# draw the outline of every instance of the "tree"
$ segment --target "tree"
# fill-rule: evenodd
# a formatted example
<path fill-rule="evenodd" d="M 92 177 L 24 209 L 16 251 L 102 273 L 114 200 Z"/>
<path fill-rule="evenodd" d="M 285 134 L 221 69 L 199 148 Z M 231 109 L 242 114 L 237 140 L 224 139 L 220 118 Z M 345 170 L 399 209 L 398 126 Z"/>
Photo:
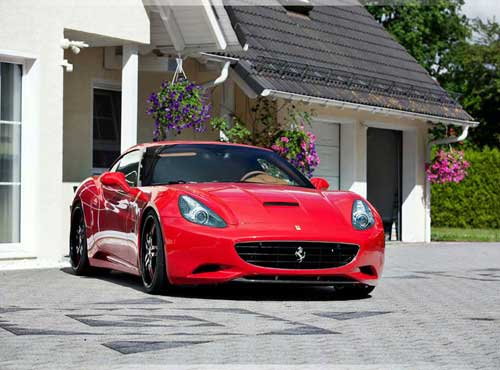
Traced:
<path fill-rule="evenodd" d="M 447 90 L 456 92 L 460 94 L 460 102 L 471 115 L 481 123 L 479 127 L 472 131 L 471 136 L 472 142 L 481 146 L 500 147 L 500 25 L 493 21 L 483 22 L 478 19 L 472 22 L 473 38 L 459 45 L 456 51 L 456 60 L 448 68 L 448 72 L 442 76 L 441 81 L 443 85 Z"/>
<path fill-rule="evenodd" d="M 459 96 L 459 101 L 470 114 L 481 123 L 479 127 L 473 130 L 470 135 L 470 141 L 478 146 L 500 147 L 500 25 L 493 21 L 483 22 L 479 20 L 470 21 L 460 13 L 464 0 L 440 0 L 423 2 L 415 0 L 410 0 L 391 5 L 377 5 L 379 1 L 369 1 L 366 6 L 371 13 L 410 53 L 429 73 L 437 79 L 446 90 Z"/>
<path fill-rule="evenodd" d="M 442 73 L 446 71 L 455 58 L 454 54 L 456 46 L 464 42 L 470 35 L 470 30 L 467 18 L 459 13 L 465 0 L 437 0 L 430 2 L 418 0 L 393 1 L 391 5 L 378 5 L 387 1 L 367 1 L 366 8 L 396 39 L 431 75 L 439 79 Z"/>

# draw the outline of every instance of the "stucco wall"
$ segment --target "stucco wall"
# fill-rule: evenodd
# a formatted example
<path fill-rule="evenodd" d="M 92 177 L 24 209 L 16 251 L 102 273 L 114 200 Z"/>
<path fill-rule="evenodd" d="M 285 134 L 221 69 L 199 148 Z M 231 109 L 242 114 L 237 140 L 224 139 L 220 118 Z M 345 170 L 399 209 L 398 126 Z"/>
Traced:
<path fill-rule="evenodd" d="M 21 245 L 15 247 L 19 251 L 16 255 L 55 256 L 62 256 L 67 250 L 67 234 L 56 231 L 68 221 L 68 205 L 62 200 L 63 114 L 63 69 L 60 65 L 64 58 L 60 43 L 64 36 L 65 28 L 77 29 L 92 34 L 100 34 L 129 42 L 149 43 L 149 21 L 141 0 L 113 0 L 104 2 L 95 0 L 91 0 L 95 6 L 100 7 L 98 12 L 90 1 L 70 0 L 1 0 L 0 5 L 0 59 L 24 64 L 23 89 L 23 115 L 22 168 Z M 116 25 L 123 24 L 123 19 L 128 20 L 123 28 Z"/>
<path fill-rule="evenodd" d="M 74 67 L 74 72 L 64 74 L 64 126 L 63 145 L 64 149 L 63 164 L 63 182 L 79 182 L 92 174 L 92 94 L 93 86 L 97 83 L 121 87 L 121 70 L 104 68 L 104 48 L 89 48 L 76 55 L 66 51 L 65 56 Z M 172 79 L 172 72 L 153 72 L 139 71 L 138 87 L 138 123 L 137 142 L 151 142 L 154 122 L 147 112 L 147 100 L 151 92 L 158 91 L 162 81 Z M 192 80 L 199 83 L 203 83 L 216 77 L 218 71 L 206 70 L 208 68 L 189 58 L 184 64 L 186 75 Z M 192 130 L 185 130 L 180 135 L 173 132 L 169 134 L 171 140 L 218 140 L 218 133 L 208 129 L 203 133 L 197 133 Z M 221 85 L 209 91 L 213 107 L 213 115 L 219 115 Z"/>

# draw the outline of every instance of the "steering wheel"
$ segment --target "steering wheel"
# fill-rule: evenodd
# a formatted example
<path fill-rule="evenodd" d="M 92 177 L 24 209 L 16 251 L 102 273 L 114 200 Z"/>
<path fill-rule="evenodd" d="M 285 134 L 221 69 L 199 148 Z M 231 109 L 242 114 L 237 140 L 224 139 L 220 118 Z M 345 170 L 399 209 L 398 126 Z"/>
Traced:
<path fill-rule="evenodd" d="M 263 171 L 255 170 L 257 171 L 251 171 L 245 174 L 240 180 L 240 181 L 244 181 L 252 177 L 263 174 L 266 175 L 267 175 L 267 173 Z"/>

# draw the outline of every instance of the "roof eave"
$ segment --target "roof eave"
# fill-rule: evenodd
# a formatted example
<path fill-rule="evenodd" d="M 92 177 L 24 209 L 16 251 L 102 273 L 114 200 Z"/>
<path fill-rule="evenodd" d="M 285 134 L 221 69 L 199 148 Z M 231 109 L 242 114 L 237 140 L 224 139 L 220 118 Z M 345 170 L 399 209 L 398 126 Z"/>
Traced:
<path fill-rule="evenodd" d="M 480 122 L 463 120 L 420 113 L 399 110 L 390 108 L 367 105 L 348 102 L 332 99 L 322 98 L 287 92 L 270 89 L 265 89 L 260 92 L 260 96 L 266 97 L 270 97 L 287 99 L 315 104 L 331 106 L 343 109 L 343 108 L 382 114 L 414 119 L 418 119 L 437 124 L 440 123 L 462 126 L 478 127 L 479 123 Z"/>

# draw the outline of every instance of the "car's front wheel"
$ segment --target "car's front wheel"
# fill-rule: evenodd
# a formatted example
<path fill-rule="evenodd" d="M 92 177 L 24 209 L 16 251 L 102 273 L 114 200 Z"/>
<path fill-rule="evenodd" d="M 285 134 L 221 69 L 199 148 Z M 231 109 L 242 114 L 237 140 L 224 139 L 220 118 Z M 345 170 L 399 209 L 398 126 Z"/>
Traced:
<path fill-rule="evenodd" d="M 83 210 L 80 204 L 78 204 L 73 207 L 71 222 L 69 255 L 72 271 L 77 275 L 84 275 L 88 274 L 90 268 L 88 258 L 87 248 L 86 227 Z"/>
<path fill-rule="evenodd" d="M 151 211 L 146 214 L 141 232 L 141 237 L 140 264 L 142 280 L 146 291 L 151 294 L 157 294 L 165 291 L 169 284 L 166 266 L 165 252 L 162 232 L 160 223 L 154 212 Z"/>

